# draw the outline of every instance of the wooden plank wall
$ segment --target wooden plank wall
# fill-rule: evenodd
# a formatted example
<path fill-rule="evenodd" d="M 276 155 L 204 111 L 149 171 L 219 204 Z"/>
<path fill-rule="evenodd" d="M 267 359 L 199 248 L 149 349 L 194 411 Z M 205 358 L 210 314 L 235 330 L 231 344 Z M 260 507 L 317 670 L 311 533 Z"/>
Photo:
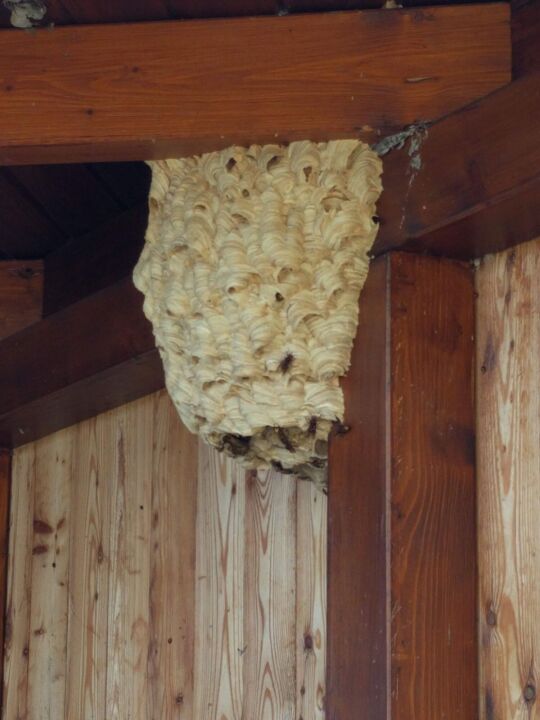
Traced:
<path fill-rule="evenodd" d="M 162 391 L 19 448 L 14 454 L 7 609 L 8 627 L 4 673 L 4 719 L 142 720 L 175 719 L 218 720 L 319 720 L 324 716 L 326 584 L 326 497 L 311 486 L 274 473 L 247 473 L 197 442 L 182 426 L 166 394 Z"/>
<path fill-rule="evenodd" d="M 540 718 L 538 695 L 540 674 L 540 512 L 540 239 L 508 251 L 484 257 L 477 273 L 477 444 L 479 512 L 481 715 L 482 720 L 532 720 Z"/>

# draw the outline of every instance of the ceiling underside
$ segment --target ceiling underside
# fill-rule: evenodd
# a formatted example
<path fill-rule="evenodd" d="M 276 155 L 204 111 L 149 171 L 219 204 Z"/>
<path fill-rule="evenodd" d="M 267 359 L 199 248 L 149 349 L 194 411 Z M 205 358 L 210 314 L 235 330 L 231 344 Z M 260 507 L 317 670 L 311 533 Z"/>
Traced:
<path fill-rule="evenodd" d="M 50 0 L 46 0 L 47 13 L 42 24 L 62 25 L 125 22 L 156 21 L 163 20 L 283 14 L 298 12 L 311 12 L 358 9 L 379 8 L 385 4 L 385 0 L 113 0 Z M 459 4 L 453 0 L 400 0 L 398 4 L 406 6 Z M 4 8 L 0 8 L 0 26 L 10 27 L 9 12 Z"/>
<path fill-rule="evenodd" d="M 55 165 L 0 168 L 0 259 L 32 259 L 44 257 L 72 239 L 86 235 L 126 210 L 146 201 L 150 178 L 149 168 L 143 163 L 101 163 L 89 165 Z"/>

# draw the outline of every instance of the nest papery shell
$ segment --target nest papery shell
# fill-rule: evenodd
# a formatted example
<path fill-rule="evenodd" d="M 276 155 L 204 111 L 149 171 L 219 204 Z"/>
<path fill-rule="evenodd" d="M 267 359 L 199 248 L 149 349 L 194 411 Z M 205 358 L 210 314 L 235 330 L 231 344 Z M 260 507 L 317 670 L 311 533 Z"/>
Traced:
<path fill-rule="evenodd" d="M 374 207 L 381 191 L 381 160 L 368 146 L 354 139 L 324 143 L 296 142 L 286 147 L 276 145 L 235 147 L 197 157 L 153 162 L 146 243 L 134 274 L 135 285 L 145 294 L 144 310 L 152 325 L 164 366 L 167 388 L 186 426 L 213 445 L 238 458 L 249 468 L 263 468 L 272 465 L 310 475 L 309 466 L 319 470 L 326 459 L 326 441 L 333 422 L 343 419 L 344 405 L 340 379 L 347 371 L 357 325 L 359 295 L 367 275 L 370 250 L 378 230 Z"/>

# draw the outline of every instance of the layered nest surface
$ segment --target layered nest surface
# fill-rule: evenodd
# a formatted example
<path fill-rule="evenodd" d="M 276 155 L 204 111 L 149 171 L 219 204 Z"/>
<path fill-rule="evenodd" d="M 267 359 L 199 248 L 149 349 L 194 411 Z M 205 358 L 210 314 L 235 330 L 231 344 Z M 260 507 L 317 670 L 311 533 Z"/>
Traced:
<path fill-rule="evenodd" d="M 375 205 L 381 190 L 381 160 L 371 149 L 357 140 L 342 140 L 325 143 L 295 142 L 286 147 L 274 145 L 231 148 L 197 157 L 153 162 L 146 243 L 134 274 L 135 285 L 145 294 L 144 310 L 152 325 L 165 370 L 167 388 L 185 424 L 193 432 L 252 469 L 274 467 L 322 482 L 327 455 L 327 439 L 333 423 L 343 419 L 345 405 L 339 379 L 347 372 L 358 319 L 358 299 L 368 271 L 369 253 L 378 229 Z"/>

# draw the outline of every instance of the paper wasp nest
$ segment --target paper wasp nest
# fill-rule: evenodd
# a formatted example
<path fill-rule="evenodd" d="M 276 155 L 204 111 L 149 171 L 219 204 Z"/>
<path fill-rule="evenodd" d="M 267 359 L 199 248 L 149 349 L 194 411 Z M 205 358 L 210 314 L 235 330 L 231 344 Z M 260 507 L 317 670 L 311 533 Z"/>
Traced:
<path fill-rule="evenodd" d="M 152 325 L 165 370 L 167 388 L 186 426 L 211 444 L 252 468 L 277 467 L 321 482 L 326 464 L 328 435 L 334 422 L 344 419 L 344 401 L 339 379 L 347 371 L 357 324 L 359 295 L 368 271 L 368 254 L 376 234 L 375 204 L 381 190 L 381 161 L 367 145 L 353 139 L 325 143 L 295 142 L 288 146 L 237 147 L 192 158 L 153 162 L 149 220 L 145 246 L 134 274 L 135 284 L 145 295 L 144 310 Z"/>

